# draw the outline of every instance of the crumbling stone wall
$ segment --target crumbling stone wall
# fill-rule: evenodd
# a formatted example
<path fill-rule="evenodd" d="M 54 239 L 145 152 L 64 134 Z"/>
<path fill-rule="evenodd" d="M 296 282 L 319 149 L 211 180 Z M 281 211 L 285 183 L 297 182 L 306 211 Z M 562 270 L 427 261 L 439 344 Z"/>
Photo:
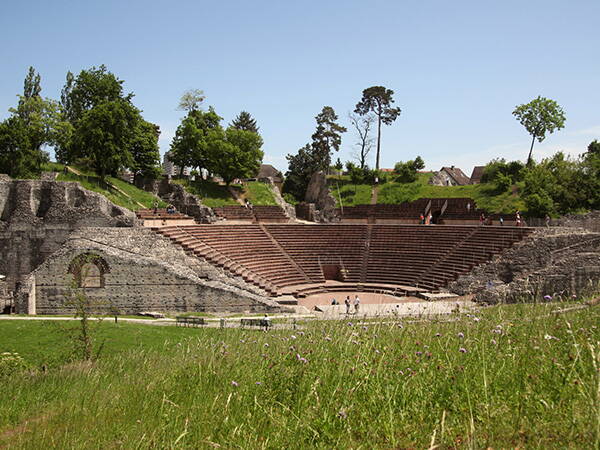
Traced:
<path fill-rule="evenodd" d="M 533 236 L 517 244 L 492 260 L 490 263 L 477 267 L 470 273 L 462 276 L 449 285 L 449 290 L 461 295 L 473 293 L 477 301 L 492 303 L 543 300 L 546 296 L 565 298 L 595 293 L 600 288 L 600 234 L 579 229 L 559 228 L 539 229 Z"/>
<path fill-rule="evenodd" d="M 179 312 L 184 311 L 241 311 L 258 312 L 283 310 L 278 304 L 262 295 L 262 291 L 241 281 L 228 276 L 219 269 L 197 258 L 189 256 L 165 239 L 149 230 L 138 228 L 124 230 L 89 228 L 76 231 L 60 250 L 50 257 L 30 275 L 31 284 L 22 288 L 17 295 L 17 311 L 24 313 L 32 309 L 31 298 L 35 299 L 36 314 L 52 314 L 73 312 L 73 308 L 67 301 L 72 291 L 82 289 L 99 309 L 117 308 L 122 315 L 151 310 Z M 102 282 L 100 287 L 79 288 L 73 267 L 81 260 L 81 255 L 92 255 L 102 260 Z"/>
<path fill-rule="evenodd" d="M 552 227 L 556 227 L 579 228 L 594 232 L 600 233 L 600 211 L 596 210 L 585 214 L 573 214 L 551 219 L 549 225 Z M 529 226 L 544 227 L 546 223 L 544 218 L 528 218 L 527 223 Z"/>
<path fill-rule="evenodd" d="M 166 202 L 172 204 L 177 210 L 194 218 L 200 223 L 211 223 L 216 222 L 217 218 L 212 209 L 202 204 L 201 199 L 194 195 L 186 191 L 182 185 L 175 183 L 171 183 L 168 178 L 163 178 L 159 180 L 136 178 L 135 185 L 139 188 L 153 193 L 161 198 Z"/>
<path fill-rule="evenodd" d="M 72 231 L 83 226 L 116 227 L 132 227 L 136 220 L 133 212 L 113 204 L 100 194 L 83 189 L 78 183 L 34 180 L 12 180 L 4 176 L 0 181 L 0 274 L 7 275 L 8 290 L 14 290 L 18 282 L 46 259 L 50 255 L 60 248 Z"/>
<path fill-rule="evenodd" d="M 336 213 L 336 205 L 334 197 L 330 194 L 326 176 L 323 172 L 320 171 L 313 174 L 309 183 L 305 197 L 305 203 L 315 203 L 314 221 L 319 222 L 338 222 L 339 218 Z"/>

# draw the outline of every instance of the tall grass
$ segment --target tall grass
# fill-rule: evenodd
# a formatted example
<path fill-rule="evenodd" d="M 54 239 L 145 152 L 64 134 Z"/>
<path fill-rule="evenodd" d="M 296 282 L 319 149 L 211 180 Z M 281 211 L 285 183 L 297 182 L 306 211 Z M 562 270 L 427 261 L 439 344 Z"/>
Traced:
<path fill-rule="evenodd" d="M 271 185 L 261 182 L 255 181 L 253 182 L 248 182 L 244 185 L 245 191 L 245 197 L 249 199 L 253 205 L 262 206 L 276 206 L 277 204 L 274 197 Z"/>
<path fill-rule="evenodd" d="M 456 316 L 433 322 L 307 322 L 301 331 L 277 330 L 267 333 L 249 330 L 185 329 L 146 326 L 134 347 L 112 347 L 112 354 L 92 364 L 67 364 L 44 372 L 34 371 L 0 383 L 6 401 L 0 402 L 0 445 L 30 448 L 57 447 L 106 447 L 279 448 L 426 448 L 430 446 L 481 448 L 490 447 L 589 448 L 598 442 L 599 377 L 594 358 L 598 358 L 600 317 L 596 309 L 552 314 L 557 305 L 514 305 L 486 309 L 477 316 Z M 144 326 L 103 323 L 106 336 L 132 335 Z M 19 337 L 7 338 L 18 346 Z M 52 346 L 44 346 L 46 352 L 53 353 Z"/>

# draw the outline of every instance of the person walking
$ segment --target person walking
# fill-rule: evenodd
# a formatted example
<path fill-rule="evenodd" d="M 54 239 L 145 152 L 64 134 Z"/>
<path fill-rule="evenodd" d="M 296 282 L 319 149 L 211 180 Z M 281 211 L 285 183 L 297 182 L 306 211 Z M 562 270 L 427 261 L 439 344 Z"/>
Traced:
<path fill-rule="evenodd" d="M 349 315 L 350 313 L 350 309 L 351 303 L 350 298 L 348 295 L 344 301 L 346 308 L 346 315 Z"/>
<path fill-rule="evenodd" d="M 503 226 L 504 220 L 502 216 L 499 217 L 499 222 L 500 226 Z"/>
<path fill-rule="evenodd" d="M 550 217 L 547 213 L 545 216 L 545 224 L 546 228 L 549 228 L 550 226 Z"/>
<path fill-rule="evenodd" d="M 358 296 L 359 295 L 355 295 L 354 304 L 355 314 L 358 314 L 359 312 L 360 304 L 360 300 Z"/>

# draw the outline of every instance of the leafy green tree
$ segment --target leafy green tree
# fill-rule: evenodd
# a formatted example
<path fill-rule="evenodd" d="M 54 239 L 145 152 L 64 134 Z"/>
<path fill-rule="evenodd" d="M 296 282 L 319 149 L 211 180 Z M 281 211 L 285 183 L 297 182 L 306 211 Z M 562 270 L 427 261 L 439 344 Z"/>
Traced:
<path fill-rule="evenodd" d="M 220 123 L 221 119 L 211 106 L 208 112 L 197 110 L 190 111 L 179 126 L 171 144 L 170 160 L 180 168 L 180 175 L 182 175 L 185 167 L 190 167 L 200 169 L 210 169 L 210 161 L 208 135 L 211 130 L 217 130 L 221 129 Z"/>
<path fill-rule="evenodd" d="M 229 127 L 224 133 L 219 129 L 211 130 L 208 136 L 210 160 L 210 171 L 221 176 L 228 186 L 236 178 L 249 178 L 258 172 L 262 159 L 264 155 L 261 148 L 263 142 L 261 137 L 255 132 Z"/>
<path fill-rule="evenodd" d="M 296 154 L 289 154 L 285 157 L 288 161 L 288 169 L 283 187 L 283 192 L 291 194 L 295 198 L 300 201 L 304 200 L 308 184 L 313 173 L 319 170 L 317 161 L 314 156 L 313 149 L 310 144 L 306 144 L 304 147 L 300 148 Z"/>
<path fill-rule="evenodd" d="M 235 129 L 250 131 L 258 134 L 259 129 L 254 118 L 249 113 L 245 111 L 241 111 L 235 119 L 231 122 L 230 127 L 237 128 Z"/>
<path fill-rule="evenodd" d="M 116 175 L 118 170 L 124 167 L 134 167 L 134 163 L 130 149 L 136 137 L 136 132 L 140 118 L 139 111 L 123 98 L 99 104 L 83 114 L 76 127 L 73 138 L 76 149 L 86 149 L 77 156 L 89 158 L 94 169 L 102 180 L 107 175 Z"/>
<path fill-rule="evenodd" d="M 332 107 L 325 106 L 319 114 L 315 117 L 317 125 L 316 131 L 312 136 L 312 153 L 319 170 L 327 171 L 331 164 L 331 155 L 333 150 L 339 151 L 342 139 L 340 135 L 348 130 L 337 123 L 338 117 Z"/>
<path fill-rule="evenodd" d="M 187 111 L 189 113 L 193 111 L 201 110 L 201 105 L 206 98 L 203 91 L 199 89 L 189 89 L 183 93 L 178 106 L 179 110 Z"/>
<path fill-rule="evenodd" d="M 396 181 L 402 183 L 411 183 L 417 180 L 417 172 L 425 167 L 423 159 L 418 155 L 415 160 L 411 160 L 404 162 L 401 161 L 397 163 L 394 168 L 394 172 L 396 175 Z"/>
<path fill-rule="evenodd" d="M 584 192 L 586 203 L 585 207 L 591 209 L 600 209 L 600 142 L 595 140 L 589 144 L 586 153 L 583 154 L 581 163 L 583 176 L 581 178 L 581 188 Z"/>
<path fill-rule="evenodd" d="M 46 145 L 57 145 L 69 139 L 72 130 L 69 124 L 65 121 L 58 103 L 52 100 L 41 98 L 41 78 L 31 66 L 24 82 L 23 95 L 19 95 L 19 101 L 17 107 L 8 109 L 13 115 L 3 123 L 2 132 L 2 145 L 0 149 L 1 171 L 16 177 L 30 177 L 40 173 L 42 164 L 48 160 L 48 155 L 41 149 Z"/>
<path fill-rule="evenodd" d="M 566 118 L 563 110 L 556 101 L 539 96 L 537 98 L 528 103 L 517 106 L 512 113 L 525 128 L 532 137 L 531 145 L 527 161 L 527 166 L 531 165 L 533 147 L 536 139 L 541 143 L 545 138 L 547 133 L 551 134 L 556 130 L 563 129 Z"/>
<path fill-rule="evenodd" d="M 362 98 L 357 104 L 354 112 L 362 116 L 366 115 L 372 112 L 376 115 L 378 122 L 377 140 L 376 161 L 376 165 L 375 169 L 379 172 L 380 164 L 381 125 L 381 124 L 390 125 L 397 119 L 401 112 L 400 108 L 391 106 L 394 102 L 393 97 L 394 91 L 381 86 L 373 86 L 363 90 Z"/>
<path fill-rule="evenodd" d="M 139 119 L 131 143 L 130 150 L 133 162 L 131 168 L 134 175 L 146 178 L 157 178 L 160 174 L 160 167 L 159 169 L 160 157 L 158 142 L 160 132 L 160 128 L 156 125 L 141 119 Z"/>

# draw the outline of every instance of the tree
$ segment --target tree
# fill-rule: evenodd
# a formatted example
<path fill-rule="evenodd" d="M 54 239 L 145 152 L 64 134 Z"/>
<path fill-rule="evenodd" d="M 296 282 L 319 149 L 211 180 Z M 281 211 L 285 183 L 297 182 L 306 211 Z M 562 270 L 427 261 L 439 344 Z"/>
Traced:
<path fill-rule="evenodd" d="M 208 112 L 197 110 L 190 111 L 177 129 L 171 145 L 170 160 L 180 168 L 180 175 L 182 175 L 185 167 L 189 167 L 201 169 L 209 169 L 210 163 L 210 158 L 208 146 L 208 135 L 211 130 L 216 130 L 221 128 L 220 123 L 222 119 L 211 106 Z"/>
<path fill-rule="evenodd" d="M 372 149 L 374 139 L 370 135 L 375 120 L 375 116 L 371 114 L 361 116 L 355 113 L 349 113 L 348 116 L 358 135 L 358 141 L 356 145 L 358 148 L 358 153 L 353 154 L 354 159 L 358 160 L 360 169 L 364 169 L 367 165 L 366 160 L 368 155 Z"/>
<path fill-rule="evenodd" d="M 288 193 L 298 200 L 303 200 L 312 174 L 319 170 L 318 165 L 313 153 L 313 147 L 307 143 L 304 147 L 300 148 L 296 154 L 289 154 L 285 157 L 288 161 L 288 170 L 285 175 L 286 177 L 283 187 L 283 192 Z"/>
<path fill-rule="evenodd" d="M 224 133 L 219 129 L 211 130 L 208 136 L 208 143 L 210 158 L 210 167 L 211 171 L 221 176 L 228 186 L 235 178 L 249 178 L 257 173 L 264 155 L 261 149 L 262 143 L 262 139 L 257 133 L 245 130 L 239 130 L 230 126 Z"/>
<path fill-rule="evenodd" d="M 512 113 L 526 129 L 532 137 L 531 145 L 526 165 L 530 166 L 532 161 L 532 153 L 534 144 L 536 139 L 541 143 L 545 138 L 547 133 L 551 134 L 556 130 L 562 129 L 566 120 L 564 112 L 557 102 L 553 100 L 538 96 L 537 98 L 528 103 L 517 106 Z"/>
<path fill-rule="evenodd" d="M 40 97 L 41 89 L 41 77 L 39 73 L 36 74 L 35 69 L 30 65 L 28 73 L 24 81 L 24 86 L 23 95 L 19 101 L 19 108 L 18 108 L 21 112 L 21 118 L 26 119 L 29 117 L 25 114 L 28 112 L 28 108 L 25 108 L 23 104 L 24 103 L 31 99 Z"/>
<path fill-rule="evenodd" d="M 108 175 L 116 175 L 117 171 L 123 167 L 134 167 L 134 162 L 130 150 L 136 136 L 136 131 L 140 118 L 139 111 L 126 100 L 119 99 L 102 103 L 85 112 L 79 121 L 74 134 L 74 143 L 76 148 L 86 150 L 77 155 L 89 158 L 94 169 L 102 180 Z"/>
<path fill-rule="evenodd" d="M 587 149 L 587 152 L 582 155 L 582 163 L 581 161 L 583 175 L 581 178 L 581 189 L 585 192 L 584 196 L 586 199 L 586 208 L 595 209 L 600 209 L 600 142 L 596 140 L 590 143 Z"/>
<path fill-rule="evenodd" d="M 203 91 L 199 89 L 189 89 L 182 94 L 178 107 L 178 111 L 179 110 L 187 111 L 189 113 L 193 111 L 197 111 L 201 109 L 201 104 L 206 98 Z"/>
<path fill-rule="evenodd" d="M 376 115 L 378 122 L 377 140 L 376 161 L 376 171 L 379 171 L 380 165 L 381 124 L 389 125 L 394 122 L 401 112 L 400 107 L 390 107 L 394 102 L 393 97 L 394 91 L 381 86 L 373 86 L 363 90 L 362 98 L 357 104 L 354 112 L 362 116 L 364 116 L 372 112 Z"/>
<path fill-rule="evenodd" d="M 19 178 L 28 178 L 40 172 L 40 166 L 44 162 L 43 153 L 38 150 L 30 143 L 27 126 L 24 120 L 17 116 L 12 116 L 0 123 L 0 173 L 5 173 L 12 177 Z"/>
<path fill-rule="evenodd" d="M 160 133 L 160 128 L 156 125 L 139 118 L 132 140 L 130 150 L 133 162 L 131 168 L 134 175 L 138 175 L 146 178 L 150 178 L 154 179 L 160 175 L 160 171 L 159 167 L 160 161 L 160 156 L 158 144 L 158 140 Z"/>
<path fill-rule="evenodd" d="M 316 131 L 312 136 L 312 153 L 317 166 L 317 170 L 327 171 L 331 164 L 331 156 L 332 150 L 339 151 L 341 143 L 341 134 L 348 130 L 337 123 L 338 117 L 332 107 L 325 106 L 319 114 L 315 117 L 317 125 Z"/>
<path fill-rule="evenodd" d="M 231 122 L 230 127 L 237 128 L 235 129 L 250 131 L 258 134 L 259 129 L 254 118 L 249 113 L 245 111 L 241 111 L 235 119 Z"/>
<path fill-rule="evenodd" d="M 397 176 L 396 181 L 402 183 L 411 183 L 417 180 L 417 172 L 425 167 L 423 159 L 418 155 L 414 160 L 410 160 L 406 162 L 399 161 L 394 167 L 394 171 Z"/>

